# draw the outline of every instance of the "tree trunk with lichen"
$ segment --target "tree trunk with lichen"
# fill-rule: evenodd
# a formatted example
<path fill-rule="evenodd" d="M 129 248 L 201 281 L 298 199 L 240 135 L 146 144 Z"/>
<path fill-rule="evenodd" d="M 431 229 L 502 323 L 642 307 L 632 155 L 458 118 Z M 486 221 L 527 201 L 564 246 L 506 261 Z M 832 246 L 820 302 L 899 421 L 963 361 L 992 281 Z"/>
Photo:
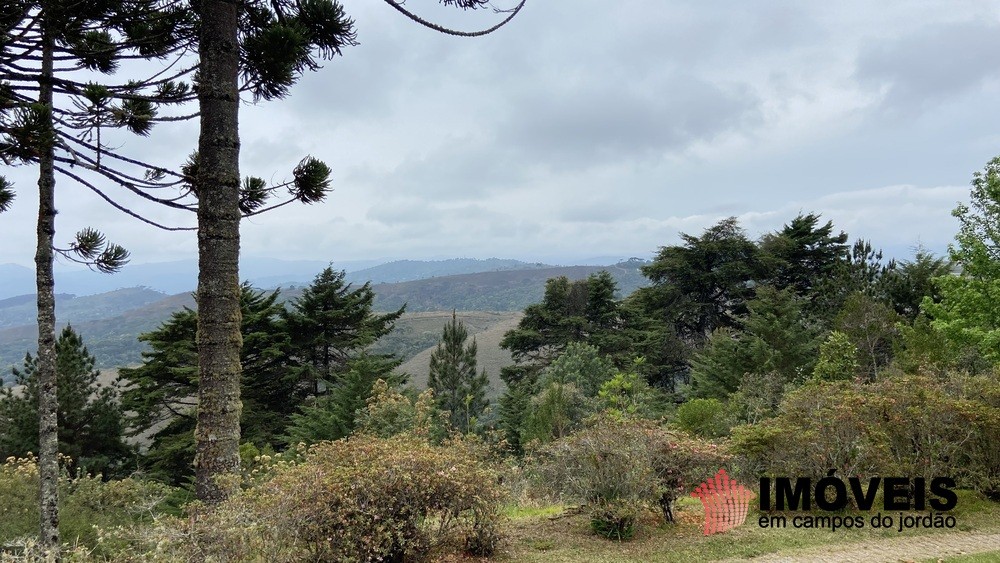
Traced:
<path fill-rule="evenodd" d="M 58 407 L 55 338 L 55 313 L 53 259 L 53 247 L 55 228 L 54 188 L 55 184 L 52 108 L 53 100 L 53 39 L 46 28 L 42 52 L 42 78 L 40 82 L 38 102 L 45 116 L 42 131 L 42 141 L 39 145 L 39 201 L 35 257 L 38 336 L 37 365 L 37 377 L 39 388 L 39 458 L 40 543 L 43 548 L 57 557 L 59 547 L 58 480 Z"/>
<path fill-rule="evenodd" d="M 200 109 L 199 165 L 196 181 L 199 200 L 198 215 L 199 270 L 198 291 L 198 319 L 199 397 L 196 436 L 196 491 L 199 499 L 214 504 L 228 497 L 238 484 L 236 477 L 239 471 L 241 349 L 242 345 L 239 275 L 238 271 L 240 211 L 239 207 L 238 54 L 238 25 L 239 3 L 233 0 L 205 0 L 200 3 L 201 19 L 199 101 Z"/>

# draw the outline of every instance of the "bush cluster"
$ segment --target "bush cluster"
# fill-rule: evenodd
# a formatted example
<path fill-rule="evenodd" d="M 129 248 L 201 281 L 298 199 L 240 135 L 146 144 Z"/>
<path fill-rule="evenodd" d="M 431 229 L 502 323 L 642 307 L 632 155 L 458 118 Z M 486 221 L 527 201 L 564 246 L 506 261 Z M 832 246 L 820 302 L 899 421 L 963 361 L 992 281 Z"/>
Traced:
<path fill-rule="evenodd" d="M 533 454 L 533 469 L 537 480 L 570 499 L 589 504 L 593 529 L 600 534 L 613 539 L 626 539 L 632 535 L 637 514 L 646 507 L 659 507 L 667 521 L 672 521 L 673 502 L 727 463 L 730 457 L 715 444 L 662 428 L 652 421 L 611 417 L 601 417 L 586 428 L 541 448 Z"/>
<path fill-rule="evenodd" d="M 270 478 L 212 509 L 194 504 L 188 518 L 173 520 L 151 535 L 147 553 L 180 560 L 277 561 L 419 561 L 444 552 L 464 551 L 477 556 L 490 555 L 499 545 L 502 492 L 497 471 L 484 462 L 476 445 L 461 440 L 437 445 L 407 433 L 384 439 L 366 435 L 312 445 L 299 463 L 273 465 Z"/>
<path fill-rule="evenodd" d="M 1000 442 L 1000 383 L 988 376 L 952 375 L 944 379 L 916 376 L 889 378 L 870 384 L 842 381 L 809 383 L 787 395 L 782 402 L 779 416 L 756 424 L 733 429 L 733 449 L 752 471 L 770 475 L 822 476 L 832 469 L 849 476 L 892 475 L 919 477 L 951 476 L 962 486 L 994 496 L 1000 495 L 1000 452 L 995 445 Z"/>
<path fill-rule="evenodd" d="M 99 529 L 130 525 L 147 524 L 164 511 L 166 502 L 173 489 L 163 484 L 133 478 L 105 481 L 99 476 L 81 474 L 72 476 L 64 470 L 59 479 L 60 507 L 60 529 L 62 540 L 71 546 L 82 545 L 90 546 L 95 556 L 106 556 L 117 547 L 111 542 L 105 544 L 99 541 Z M 30 456 L 23 458 L 8 458 L 0 467 L 0 553 L 6 551 L 8 555 L 31 553 L 33 541 L 38 532 L 38 466 L 35 458 Z M 64 468 L 70 461 L 63 459 Z"/>

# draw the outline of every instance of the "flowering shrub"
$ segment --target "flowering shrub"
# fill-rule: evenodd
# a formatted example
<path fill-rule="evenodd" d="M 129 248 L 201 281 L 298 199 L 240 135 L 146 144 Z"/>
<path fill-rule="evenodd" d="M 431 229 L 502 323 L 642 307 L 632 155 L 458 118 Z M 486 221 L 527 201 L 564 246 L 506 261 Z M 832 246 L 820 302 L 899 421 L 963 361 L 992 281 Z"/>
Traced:
<path fill-rule="evenodd" d="M 107 555 L 116 548 L 112 545 L 101 543 L 97 528 L 147 523 L 160 513 L 165 500 L 171 492 L 171 488 L 163 484 L 131 478 L 104 482 L 99 476 L 79 475 L 73 477 L 63 470 L 59 481 L 60 503 L 60 529 L 62 538 L 77 559 L 92 551 L 99 556 Z M 9 555 L 18 554 L 29 561 L 37 549 L 31 538 L 37 536 L 39 507 L 38 502 L 38 461 L 32 456 L 24 458 L 8 458 L 0 467 L 0 548 L 11 546 Z M 68 464 L 64 458 L 63 467 Z"/>

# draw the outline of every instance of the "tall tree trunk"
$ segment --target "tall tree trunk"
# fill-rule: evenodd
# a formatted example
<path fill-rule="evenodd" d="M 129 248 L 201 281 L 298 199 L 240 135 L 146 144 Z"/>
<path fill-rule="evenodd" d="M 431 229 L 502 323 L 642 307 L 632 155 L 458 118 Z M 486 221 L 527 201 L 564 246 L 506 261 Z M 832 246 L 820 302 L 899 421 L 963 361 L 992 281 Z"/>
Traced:
<path fill-rule="evenodd" d="M 59 547 L 58 512 L 58 410 L 55 338 L 55 310 L 53 264 L 53 243 L 55 228 L 54 190 L 55 186 L 52 109 L 53 99 L 53 40 L 45 23 L 42 53 L 42 78 L 39 91 L 39 103 L 46 111 L 39 157 L 39 203 L 36 236 L 37 244 L 35 258 L 36 276 L 38 343 L 36 374 L 39 387 L 39 458 L 40 542 L 42 547 L 58 558 Z"/>
<path fill-rule="evenodd" d="M 242 344 L 239 275 L 239 211 L 238 50 L 238 25 L 239 3 L 234 0 L 203 0 L 200 4 L 201 19 L 199 101 L 200 109 L 199 166 L 197 184 L 199 201 L 198 216 L 199 269 L 198 292 L 198 312 L 199 402 L 196 435 L 196 490 L 198 498 L 208 503 L 216 503 L 227 498 L 238 484 L 235 477 L 239 470 L 241 348 Z"/>

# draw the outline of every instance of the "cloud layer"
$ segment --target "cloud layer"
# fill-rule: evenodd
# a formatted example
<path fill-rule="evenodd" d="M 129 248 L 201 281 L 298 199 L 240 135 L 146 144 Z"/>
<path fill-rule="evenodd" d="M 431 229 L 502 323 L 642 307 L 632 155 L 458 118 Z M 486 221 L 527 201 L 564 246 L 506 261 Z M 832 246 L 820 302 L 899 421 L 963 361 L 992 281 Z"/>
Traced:
<path fill-rule="evenodd" d="M 570 261 L 591 256 L 643 256 L 733 214 L 755 235 L 780 227 L 798 212 L 819 212 L 849 233 L 901 254 L 917 243 L 942 252 L 956 230 L 949 211 L 967 195 L 970 176 L 1000 150 L 999 68 L 992 61 L 1000 45 L 1000 1 L 965 0 L 811 3 L 771 0 L 756 3 L 635 0 L 628 2 L 529 0 L 526 9 L 505 29 L 482 39 L 461 40 L 420 28 L 379 3 L 349 2 L 346 7 L 356 20 L 361 44 L 302 80 L 286 100 L 242 108 L 243 172 L 281 181 L 305 154 L 325 160 L 334 170 L 334 190 L 325 204 L 286 208 L 245 222 L 242 248 L 247 255 L 322 260 L 496 256 Z M 131 250 L 137 263 L 194 257 L 194 233 L 160 233 L 119 214 L 85 190 L 64 181 L 59 183 L 57 241 L 66 242 L 80 226 L 94 225 Z M 18 204 L 0 219 L 16 241 L 0 248 L 0 262 L 32 263 L 35 199 L 31 169 L 4 172 L 17 182 Z M 128 140 L 127 150 L 179 164 L 197 142 L 194 125 L 162 126 L 147 140 Z M 497 16 L 489 12 L 457 13 L 428 1 L 409 7 L 465 30 L 491 24 Z M 163 220 L 191 224 L 192 217 L 151 211 Z"/>

